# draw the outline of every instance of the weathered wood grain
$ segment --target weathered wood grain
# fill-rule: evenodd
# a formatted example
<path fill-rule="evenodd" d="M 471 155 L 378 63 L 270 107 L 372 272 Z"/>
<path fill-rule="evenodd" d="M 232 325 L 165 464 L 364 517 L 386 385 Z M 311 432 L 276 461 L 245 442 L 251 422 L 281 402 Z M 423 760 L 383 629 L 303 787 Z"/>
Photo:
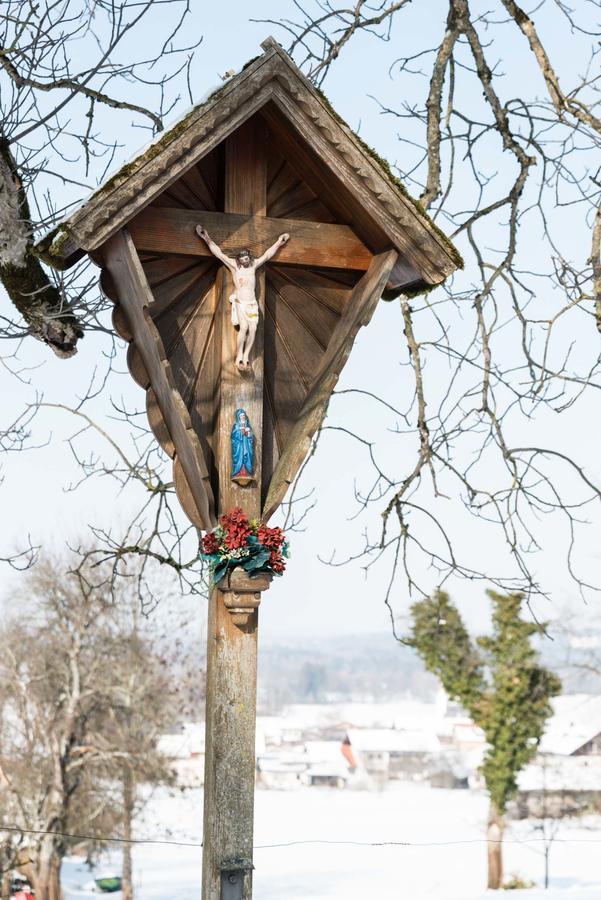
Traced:
<path fill-rule="evenodd" d="M 280 266 L 271 270 L 270 275 L 276 284 L 279 279 L 284 279 L 299 290 L 303 294 L 308 305 L 318 304 L 338 319 L 346 307 L 350 293 L 357 279 L 357 273 L 352 273 L 354 278 L 341 281 L 337 277 L 346 274 L 339 270 L 330 270 L 326 273 L 322 271 L 310 270 L 297 267 L 286 267 Z"/>
<path fill-rule="evenodd" d="M 132 338 L 127 349 L 126 360 L 128 368 L 135 382 L 141 387 L 146 390 L 150 384 L 150 379 L 146 367 L 139 351 L 133 341 L 133 332 L 130 327 Z M 129 319 L 126 313 L 122 311 L 124 316 L 129 325 Z"/>
<path fill-rule="evenodd" d="M 201 106 L 188 118 L 187 127 L 176 137 L 165 145 L 163 153 L 156 155 L 142 155 L 121 178 L 113 179 L 109 189 L 94 193 L 83 207 L 75 212 L 70 220 L 74 240 L 88 251 L 102 245 L 108 237 L 192 167 L 213 153 L 228 135 L 232 134 L 266 103 L 271 94 L 271 75 L 270 62 L 274 54 L 267 54 L 241 72 L 233 83 L 228 83 L 214 99 Z"/>
<path fill-rule="evenodd" d="M 250 613 L 245 628 L 238 627 L 227 608 L 223 593 L 215 588 L 211 593 L 208 624 L 204 835 L 203 842 L 203 900 L 220 900 L 220 870 L 227 859 L 247 859 L 250 865 L 244 879 L 243 900 L 250 900 L 252 893 L 253 816 L 254 803 L 257 637 L 258 609 Z M 265 273 L 258 273 L 257 288 L 260 316 L 255 343 L 251 356 L 252 373 L 242 375 L 234 368 L 236 334 L 231 324 L 228 297 L 232 289 L 230 274 L 222 270 L 222 289 L 219 314 L 221 329 L 221 362 L 217 449 L 220 511 L 240 506 L 251 516 L 259 516 L 261 505 L 263 387 L 263 340 L 265 309 Z M 225 155 L 225 210 L 246 216 L 264 217 L 266 202 L 266 170 L 265 135 L 260 123 L 248 122 L 227 140 Z M 254 482 L 244 488 L 231 480 L 230 437 L 235 411 L 239 407 L 246 409 L 255 434 L 255 465 Z"/>
<path fill-rule="evenodd" d="M 119 294 L 119 301 L 125 311 L 133 335 L 136 348 L 143 362 L 160 409 L 186 478 L 191 490 L 200 516 L 205 523 L 205 527 L 210 528 L 215 520 L 214 503 L 206 466 L 196 434 L 192 430 L 188 412 L 175 386 L 159 335 L 150 315 L 149 308 L 153 297 L 130 234 L 124 229 L 109 240 L 103 249 L 106 266 L 113 278 Z"/>
<path fill-rule="evenodd" d="M 266 388 L 273 412 L 277 444 L 280 450 L 286 445 L 288 438 L 304 402 L 307 391 L 307 386 L 311 379 L 311 372 L 305 372 L 303 376 L 293 355 L 293 349 L 278 325 L 277 312 L 277 301 L 268 303 L 265 325 L 265 358 Z M 275 308 L 276 316 L 271 313 Z"/>
<path fill-rule="evenodd" d="M 297 220 L 316 221 L 327 223 L 336 223 L 335 217 L 319 199 L 315 199 L 291 210 L 286 216 Z"/>
<path fill-rule="evenodd" d="M 149 205 L 151 207 L 155 207 L 168 206 L 174 208 L 187 209 L 188 205 L 184 202 L 180 200 L 172 193 L 170 189 L 166 189 L 164 193 L 152 200 Z"/>
<path fill-rule="evenodd" d="M 169 357 L 174 377 L 189 411 L 192 425 L 199 437 L 209 473 L 214 495 L 218 497 L 218 480 L 216 468 L 216 441 L 220 388 L 220 347 L 219 304 L 222 294 L 222 273 L 218 271 L 216 279 L 196 313 L 192 328 L 187 330 L 182 339 Z M 184 476 L 176 465 L 174 472 L 177 496 L 184 511 L 193 524 L 202 530 L 203 524 L 198 515 L 192 495 Z"/>
<path fill-rule="evenodd" d="M 298 181 L 295 185 L 285 192 L 270 206 L 270 216 L 275 217 L 281 217 L 294 218 L 292 213 L 295 209 L 303 206 L 316 199 L 315 193 L 302 181 Z"/>
<path fill-rule="evenodd" d="M 215 272 L 211 269 L 195 280 L 178 299 L 177 303 L 175 303 L 159 316 L 153 319 L 161 336 L 167 354 L 171 361 L 174 349 L 190 331 L 194 331 L 198 325 L 199 319 L 196 314 L 215 280 Z"/>
<path fill-rule="evenodd" d="M 280 449 L 272 391 L 267 364 L 268 355 L 267 350 L 269 339 L 269 324 L 266 320 L 265 327 L 265 362 L 264 385 L 263 416 L 263 431 L 262 474 L 261 508 L 262 508 L 268 491 L 269 486 L 279 458 Z"/>
<path fill-rule="evenodd" d="M 307 389 L 312 379 L 312 375 L 319 365 L 327 342 L 324 337 L 321 341 L 316 335 L 314 329 L 308 328 L 303 320 L 278 292 L 272 282 L 266 296 L 268 313 L 273 320 L 278 331 L 284 337 L 296 366 L 299 380 Z"/>
<path fill-rule="evenodd" d="M 211 210 L 215 210 L 217 207 L 216 199 L 206 178 L 203 174 L 202 170 L 199 165 L 191 167 L 187 172 L 182 175 L 181 179 L 193 193 L 195 201 L 190 208 L 201 208 Z"/>
<path fill-rule="evenodd" d="M 274 144 L 278 151 L 290 161 L 301 177 L 334 214 L 337 222 L 352 223 L 355 231 L 369 249 L 375 252 L 386 245 L 388 239 L 384 230 L 368 216 L 361 216 L 361 204 L 354 198 L 348 184 L 324 167 L 314 150 L 303 140 L 301 135 L 289 127 L 280 109 L 271 102 L 262 109 L 260 115 L 268 124 Z"/>
<path fill-rule="evenodd" d="M 123 340 L 130 342 L 134 339 L 126 316 L 122 308 L 118 302 L 116 302 L 113 307 L 111 318 L 112 324 L 114 329 Z"/>
<path fill-rule="evenodd" d="M 399 219 L 385 207 L 357 174 L 352 165 L 336 150 L 312 119 L 299 107 L 294 98 L 278 85 L 274 90 L 274 103 L 284 112 L 288 122 L 288 134 L 293 136 L 295 130 L 299 139 L 310 143 L 312 150 L 320 157 L 322 170 L 328 171 L 331 182 L 335 180 L 343 189 L 352 190 L 352 195 L 346 198 L 348 204 L 357 204 L 359 208 L 351 220 L 358 227 L 359 222 L 378 222 L 384 228 L 388 244 L 392 238 L 399 250 L 419 271 L 424 281 L 430 284 L 439 284 L 454 267 L 449 261 L 441 266 L 440 254 L 432 253 L 434 241 L 430 223 L 423 217 L 423 228 L 408 230 L 400 226 Z M 373 166 L 373 160 L 369 160 L 366 171 Z"/>
<path fill-rule="evenodd" d="M 324 351 L 339 319 L 339 315 L 284 276 L 282 267 L 278 267 L 271 270 L 267 277 L 268 284 L 272 285 L 278 298 L 289 306 L 305 327 L 313 336 Z"/>
<path fill-rule="evenodd" d="M 155 257 L 148 261 L 143 261 L 143 267 L 149 284 L 153 290 L 153 296 L 155 288 L 169 280 L 174 276 L 181 274 L 199 264 L 199 261 L 188 256 L 179 257 L 177 256 L 163 256 L 159 257 Z M 141 259 L 143 254 L 139 254 Z"/>
<path fill-rule="evenodd" d="M 278 508 L 309 450 L 313 436 L 323 420 L 332 391 L 349 354 L 359 327 L 367 324 L 384 289 L 391 270 L 398 256 L 397 251 L 391 250 L 375 256 L 369 269 L 354 288 L 345 311 L 334 332 L 317 371 L 301 412 L 282 453 L 272 479 L 263 510 L 262 518 L 266 522 Z"/>
<path fill-rule="evenodd" d="M 214 279 L 214 267 L 208 262 L 203 260 L 200 266 L 195 266 L 157 285 L 152 292 L 153 299 L 150 309 L 154 321 L 171 311 L 176 311 L 181 304 L 181 300 L 190 293 L 198 293 L 196 286 L 207 279 L 207 272 L 209 279 Z"/>
<path fill-rule="evenodd" d="M 245 68 L 207 102 L 193 111 L 155 152 L 143 154 L 71 216 L 66 224 L 71 240 L 64 248 L 64 265 L 74 262 L 73 245 L 91 252 L 194 166 L 213 154 L 225 137 L 258 112 L 269 114 L 278 106 L 278 116 L 292 140 L 291 151 L 302 141 L 322 159 L 322 169 L 327 170 L 329 160 L 336 163 L 336 168 L 325 172 L 324 192 L 328 181 L 339 181 L 330 192 L 334 199 L 339 184 L 352 195 L 361 196 L 358 220 L 346 219 L 361 236 L 363 225 L 378 232 L 382 239 L 366 244 L 376 253 L 391 244 L 413 261 L 424 283 L 438 283 L 458 266 L 458 259 L 427 218 L 420 213 L 345 124 L 341 122 L 281 48 L 270 44 L 264 54 Z M 304 179 L 323 201 L 327 196 L 302 174 Z M 415 251 L 415 256 L 405 252 L 409 246 Z M 280 145 L 287 159 L 294 158 Z M 418 255 L 423 260 L 424 268 L 417 261 Z M 338 208 L 326 201 L 332 211 Z"/>
<path fill-rule="evenodd" d="M 207 346 L 212 330 L 214 314 L 214 300 L 215 284 L 213 278 L 202 286 L 202 292 L 198 292 L 191 314 L 184 320 L 171 319 L 169 333 L 173 335 L 173 339 L 169 346 L 169 359 L 179 390 L 191 414 L 194 407 L 194 396 L 204 357 L 208 350 Z"/>
<path fill-rule="evenodd" d="M 256 213 L 250 218 L 246 215 L 152 207 L 145 210 L 132 220 L 129 229 L 138 251 L 185 254 L 201 257 L 211 256 L 208 246 L 195 234 L 195 225 L 202 224 L 226 253 L 232 254 L 244 247 L 249 247 L 256 256 L 260 255 L 284 232 L 290 233 L 291 241 L 279 250 L 272 263 L 351 269 L 365 271 L 371 262 L 372 254 L 349 226 L 321 222 L 267 217 Z"/>
<path fill-rule="evenodd" d="M 175 447 L 162 415 L 156 396 L 151 387 L 146 391 L 146 408 L 147 416 L 151 429 L 157 440 L 165 452 L 173 459 L 175 455 Z"/>
<path fill-rule="evenodd" d="M 114 282 L 109 272 L 104 268 L 102 268 L 100 274 L 100 289 L 105 296 L 113 302 L 117 302 L 118 296 Z"/>

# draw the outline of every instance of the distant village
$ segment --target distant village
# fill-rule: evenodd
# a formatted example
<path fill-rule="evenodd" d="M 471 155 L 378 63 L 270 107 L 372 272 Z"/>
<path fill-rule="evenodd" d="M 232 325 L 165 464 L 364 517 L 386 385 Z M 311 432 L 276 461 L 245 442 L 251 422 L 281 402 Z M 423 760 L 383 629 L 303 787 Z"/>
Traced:
<path fill-rule="evenodd" d="M 392 779 L 427 783 L 433 788 L 465 790 L 483 787 L 479 770 L 486 747 L 484 735 L 457 705 L 440 692 L 432 702 L 411 699 L 388 703 L 349 703 L 290 704 L 277 715 L 264 715 L 257 718 L 256 747 L 256 787 L 268 790 L 293 790 L 303 787 L 325 787 L 342 790 L 383 790 Z M 519 776 L 519 790 L 510 813 L 515 817 L 553 818 L 601 810 L 601 697 L 590 694 L 563 695 L 553 702 L 554 711 L 535 759 Z M 159 749 L 172 761 L 180 784 L 185 787 L 202 786 L 204 774 L 204 724 L 188 723 L 177 733 L 162 736 Z"/>

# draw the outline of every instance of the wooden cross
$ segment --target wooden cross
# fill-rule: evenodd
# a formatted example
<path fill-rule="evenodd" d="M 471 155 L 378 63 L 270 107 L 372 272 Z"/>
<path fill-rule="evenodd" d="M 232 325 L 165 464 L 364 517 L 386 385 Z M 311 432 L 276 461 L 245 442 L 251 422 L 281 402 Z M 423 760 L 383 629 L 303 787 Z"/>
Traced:
<path fill-rule="evenodd" d="M 284 232 L 290 233 L 290 240 L 267 265 L 293 265 L 361 271 L 366 272 L 374 260 L 372 253 L 349 226 L 293 219 L 271 218 L 266 215 L 267 197 L 267 158 L 268 134 L 265 124 L 255 117 L 244 124 L 225 141 L 225 183 L 224 212 L 156 207 L 147 207 L 129 223 L 129 231 L 138 252 L 212 257 L 211 252 L 194 230 L 200 222 L 226 254 L 233 255 L 242 247 L 248 247 L 257 257 Z M 263 404 L 264 400 L 263 369 L 263 344 L 265 309 L 265 270 L 257 271 L 257 294 L 260 316 L 253 352 L 253 378 L 241 377 L 235 366 L 235 334 L 229 321 L 229 296 L 232 292 L 231 276 L 222 266 L 218 276 L 221 365 L 221 390 L 218 417 L 219 438 L 215 447 L 219 476 L 218 512 L 241 505 L 250 516 L 261 517 L 262 478 L 261 473 Z M 255 471 L 252 489 L 232 483 L 229 471 L 229 435 L 236 408 L 246 409 L 255 434 Z"/>
<path fill-rule="evenodd" d="M 242 247 L 248 247 L 257 257 L 284 232 L 290 233 L 290 242 L 280 249 L 272 263 L 367 271 L 374 256 L 350 227 L 343 225 L 267 217 L 267 135 L 265 126 L 256 118 L 247 122 L 226 140 L 224 212 L 148 207 L 130 222 L 129 229 L 137 250 L 142 252 L 211 257 L 211 252 L 194 230 L 200 222 L 226 254 L 233 255 Z M 263 343 L 265 308 L 265 270 L 257 272 L 257 294 L 260 316 L 253 352 L 253 379 L 243 379 L 235 370 L 235 336 L 229 321 L 230 304 L 227 299 L 232 292 L 231 277 L 223 267 L 218 275 L 221 330 L 221 399 L 219 411 L 219 440 L 218 447 L 219 489 L 218 508 L 222 510 L 241 505 L 250 516 L 261 516 L 261 468 L 263 401 Z M 255 456 L 255 484 L 253 490 L 234 485 L 229 478 L 229 432 L 235 411 L 239 407 L 246 409 L 256 437 Z"/>
<path fill-rule="evenodd" d="M 235 507 L 242 507 L 249 517 L 267 520 L 279 504 L 308 449 L 307 442 L 320 424 L 330 395 L 359 328 L 368 321 L 398 256 L 394 249 L 374 255 L 348 225 L 267 217 L 267 127 L 257 116 L 243 124 L 225 140 L 224 211 L 147 207 L 104 246 L 108 268 L 120 288 L 119 296 L 159 408 L 176 451 L 175 480 L 182 498 L 181 471 L 186 479 L 183 495 L 189 494 L 204 523 Z M 214 504 L 207 467 L 188 413 L 172 383 L 168 360 L 163 355 L 161 340 L 149 312 L 154 301 L 138 253 L 202 257 L 213 256 L 194 230 L 200 222 L 228 256 L 246 246 L 258 257 L 285 231 L 291 239 L 268 264 L 352 270 L 363 273 L 352 290 L 316 371 L 305 373 L 310 386 L 306 401 L 280 458 L 278 478 L 267 472 L 268 485 L 263 485 L 264 345 L 266 266 L 255 272 L 260 315 L 252 356 L 252 373 L 241 374 L 236 367 L 236 333 L 231 323 L 229 297 L 234 286 L 226 266 L 219 267 L 214 290 L 215 329 L 207 351 L 215 354 L 218 374 L 214 407 L 217 421 L 202 423 L 211 433 L 218 489 Z M 239 879 L 244 898 L 251 898 L 258 610 L 262 591 L 269 587 L 269 578 L 253 581 L 240 571 L 211 591 L 208 623 L 205 800 L 203 870 L 203 899 L 218 900 L 223 873 Z M 237 409 L 245 409 L 255 435 L 255 463 L 252 482 L 245 485 L 231 478 L 230 433 Z M 153 402 L 148 407 L 152 422 Z"/>
<path fill-rule="evenodd" d="M 240 505 L 249 516 L 269 521 L 301 467 L 359 329 L 367 323 L 386 286 L 395 292 L 438 284 L 460 264 L 459 256 L 318 94 L 276 42 L 268 38 L 259 57 L 98 190 L 39 246 L 55 266 L 68 267 L 86 253 L 103 268 L 100 285 L 114 303 L 114 329 L 129 343 L 127 359 L 132 378 L 145 390 L 149 424 L 162 447 L 172 459 L 176 492 L 188 519 L 201 529 L 212 529 L 220 513 Z M 208 623 L 203 900 L 251 899 L 258 605 L 270 578 L 251 579 L 238 568 L 211 591 Z M 245 246 L 258 257 L 285 231 L 291 241 L 256 276 L 259 319 L 250 372 L 240 373 L 235 366 L 236 334 L 230 319 L 231 275 L 202 258 L 212 254 L 194 230 L 200 222 L 229 257 Z M 254 479 L 245 486 L 232 479 L 230 437 L 236 410 L 243 407 L 255 433 Z"/>

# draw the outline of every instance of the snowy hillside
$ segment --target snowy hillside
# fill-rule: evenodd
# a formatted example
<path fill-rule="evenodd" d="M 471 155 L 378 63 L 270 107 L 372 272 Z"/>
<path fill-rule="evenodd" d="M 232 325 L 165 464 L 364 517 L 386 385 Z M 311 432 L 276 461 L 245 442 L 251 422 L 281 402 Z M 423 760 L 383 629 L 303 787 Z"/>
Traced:
<path fill-rule="evenodd" d="M 321 789 L 303 789 L 287 792 L 258 790 L 256 799 L 255 860 L 255 900 L 363 900 L 376 897 L 380 900 L 481 900 L 485 897 L 486 849 L 483 839 L 487 803 L 484 795 L 470 791 L 449 791 L 396 782 L 380 793 Z M 577 825 L 562 824 L 551 850 L 551 890 L 513 891 L 508 897 L 537 900 L 598 900 L 601 896 L 601 870 L 598 863 L 601 840 L 601 819 L 590 819 Z M 200 893 L 201 848 L 192 846 L 144 844 L 134 848 L 136 900 L 198 900 Z M 195 789 L 170 797 L 166 792 L 156 796 L 138 828 L 138 837 L 197 843 L 201 841 L 202 791 Z M 540 884 L 544 875 L 541 836 L 530 823 L 516 823 L 507 831 L 506 872 Z M 64 878 L 66 900 L 99 896 L 83 889 L 92 876 L 83 864 L 71 859 L 65 863 Z M 119 852 L 113 851 L 99 868 L 119 868 Z"/>

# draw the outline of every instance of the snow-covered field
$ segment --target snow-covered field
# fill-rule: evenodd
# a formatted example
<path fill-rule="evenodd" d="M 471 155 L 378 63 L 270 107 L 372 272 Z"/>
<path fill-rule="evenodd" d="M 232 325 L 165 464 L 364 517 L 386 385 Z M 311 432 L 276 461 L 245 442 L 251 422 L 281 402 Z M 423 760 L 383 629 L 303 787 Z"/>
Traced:
<path fill-rule="evenodd" d="M 480 900 L 484 897 L 486 850 L 482 837 L 486 813 L 485 796 L 469 791 L 449 791 L 396 782 L 380 793 L 307 788 L 284 792 L 259 790 L 256 797 L 255 858 L 255 900 L 372 900 Z M 551 851 L 551 890 L 514 891 L 508 896 L 538 900 L 601 900 L 601 818 L 574 825 L 561 826 Z M 137 845 L 134 854 L 137 900 L 200 900 L 201 848 L 160 844 Z M 144 822 L 139 824 L 138 837 L 200 843 L 202 824 L 202 790 L 190 790 L 181 795 L 158 794 L 147 809 Z M 520 823 L 508 830 L 505 854 L 506 872 L 542 884 L 543 859 L 540 835 L 528 823 Z M 77 860 L 67 860 L 63 872 L 66 900 L 96 896 L 83 888 L 92 876 Z M 117 850 L 98 869 L 121 869 Z M 389 842 L 403 842 L 410 846 L 385 846 Z"/>

